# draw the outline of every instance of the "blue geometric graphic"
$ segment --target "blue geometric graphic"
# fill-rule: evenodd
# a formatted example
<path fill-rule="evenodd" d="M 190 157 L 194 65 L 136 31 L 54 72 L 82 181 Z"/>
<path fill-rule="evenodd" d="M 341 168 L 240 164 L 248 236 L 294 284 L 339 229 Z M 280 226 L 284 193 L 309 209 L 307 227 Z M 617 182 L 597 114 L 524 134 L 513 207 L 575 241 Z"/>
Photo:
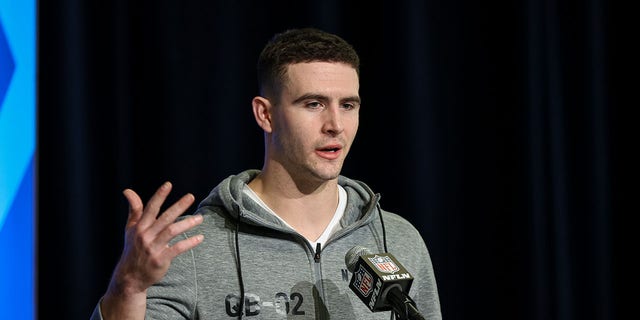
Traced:
<path fill-rule="evenodd" d="M 35 319 L 35 298 L 35 187 L 36 109 L 36 0 L 0 0 L 0 319 Z"/>
<path fill-rule="evenodd" d="M 2 21 L 0 19 L 0 109 L 1 111 L 3 101 L 12 75 L 15 67 L 14 61 L 8 46 L 4 32 L 4 29 L 2 25 Z"/>
<path fill-rule="evenodd" d="M 34 238 L 34 228 L 24 228 L 34 224 L 34 216 L 26 213 L 34 211 L 33 192 L 33 163 L 32 163 L 18 190 L 12 207 L 7 215 L 4 229 L 0 234 L 0 256 L 4 258 L 0 262 L 0 319 L 35 319 L 33 297 L 34 293 L 35 265 L 33 242 L 25 240 Z M 16 232 L 7 232 L 11 230 L 16 230 Z M 19 230 L 20 234 L 16 234 Z"/>
<path fill-rule="evenodd" d="M 2 34 L 0 41 L 0 51 L 2 55 L 0 77 L 2 97 L 0 111 L 0 232 L 2 231 L 5 219 L 35 151 L 35 91 L 36 59 L 35 32 L 36 28 L 35 19 L 35 0 L 18 1 L 0 0 L 0 19 Z"/>

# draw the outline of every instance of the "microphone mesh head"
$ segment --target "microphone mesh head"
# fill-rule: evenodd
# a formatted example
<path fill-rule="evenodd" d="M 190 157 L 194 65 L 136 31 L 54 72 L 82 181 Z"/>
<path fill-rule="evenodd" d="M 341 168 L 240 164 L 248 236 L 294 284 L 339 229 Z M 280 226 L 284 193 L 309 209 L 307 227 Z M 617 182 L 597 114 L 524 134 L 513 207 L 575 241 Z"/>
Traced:
<path fill-rule="evenodd" d="M 360 256 L 372 254 L 370 250 L 365 247 L 361 246 L 357 245 L 359 246 L 355 246 L 348 251 L 345 256 L 345 261 L 347 268 L 350 272 L 354 272 L 355 267 Z"/>

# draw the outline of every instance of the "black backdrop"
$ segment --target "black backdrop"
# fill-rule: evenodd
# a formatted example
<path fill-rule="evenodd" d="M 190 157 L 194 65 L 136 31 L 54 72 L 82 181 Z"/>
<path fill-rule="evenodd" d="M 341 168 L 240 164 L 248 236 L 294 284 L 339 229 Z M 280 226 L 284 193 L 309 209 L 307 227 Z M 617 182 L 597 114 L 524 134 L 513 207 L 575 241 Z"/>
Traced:
<path fill-rule="evenodd" d="M 432 1 L 297 1 L 270 3 L 263 1 L 93 1 L 65 0 L 57 2 L 39 1 L 38 228 L 38 312 L 41 318 L 86 319 L 106 287 L 123 244 L 126 203 L 120 191 L 131 186 L 146 199 L 166 179 L 175 183 L 171 201 L 190 191 L 201 200 L 220 179 L 248 168 L 259 168 L 262 163 L 262 135 L 251 115 L 250 100 L 256 93 L 254 65 L 260 49 L 272 34 L 291 27 L 313 26 L 336 32 L 355 45 L 361 56 L 361 128 L 343 173 L 369 183 L 382 197 L 382 206 L 407 218 L 418 227 L 431 250 L 445 319 L 614 319 L 620 282 L 616 232 L 619 227 L 618 144 L 617 71 L 623 68 L 618 56 L 616 8 L 604 0 Z"/>

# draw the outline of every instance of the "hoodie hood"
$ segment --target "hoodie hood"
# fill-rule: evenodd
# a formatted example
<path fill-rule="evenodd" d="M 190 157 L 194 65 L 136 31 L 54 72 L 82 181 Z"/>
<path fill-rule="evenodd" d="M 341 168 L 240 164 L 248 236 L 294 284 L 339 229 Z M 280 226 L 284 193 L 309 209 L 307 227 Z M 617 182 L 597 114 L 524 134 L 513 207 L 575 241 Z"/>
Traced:
<path fill-rule="evenodd" d="M 267 212 L 260 206 L 253 201 L 249 200 L 245 201 L 244 191 L 244 186 L 257 176 L 261 170 L 251 169 L 228 177 L 215 187 L 205 199 L 200 203 L 198 208 L 210 207 L 220 207 L 230 214 L 233 219 L 241 219 L 243 222 L 263 226 L 269 226 L 276 229 L 288 229 L 278 218 Z M 376 218 L 374 212 L 380 197 L 371 190 L 365 183 L 342 176 L 339 176 L 338 183 L 346 190 L 348 199 L 348 204 L 341 222 L 343 228 L 352 225 L 357 222 L 366 223 L 371 219 Z"/>

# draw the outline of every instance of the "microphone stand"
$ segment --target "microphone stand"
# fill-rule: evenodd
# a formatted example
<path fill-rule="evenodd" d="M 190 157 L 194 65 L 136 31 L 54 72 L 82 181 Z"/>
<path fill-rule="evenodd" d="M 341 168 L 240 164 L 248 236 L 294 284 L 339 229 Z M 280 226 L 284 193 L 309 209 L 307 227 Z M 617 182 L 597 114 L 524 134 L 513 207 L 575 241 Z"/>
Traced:
<path fill-rule="evenodd" d="M 401 291 L 399 287 L 394 286 L 390 288 L 387 294 L 387 298 L 391 305 L 395 313 L 398 320 L 426 320 L 421 314 L 417 308 L 415 303 L 405 292 Z"/>

